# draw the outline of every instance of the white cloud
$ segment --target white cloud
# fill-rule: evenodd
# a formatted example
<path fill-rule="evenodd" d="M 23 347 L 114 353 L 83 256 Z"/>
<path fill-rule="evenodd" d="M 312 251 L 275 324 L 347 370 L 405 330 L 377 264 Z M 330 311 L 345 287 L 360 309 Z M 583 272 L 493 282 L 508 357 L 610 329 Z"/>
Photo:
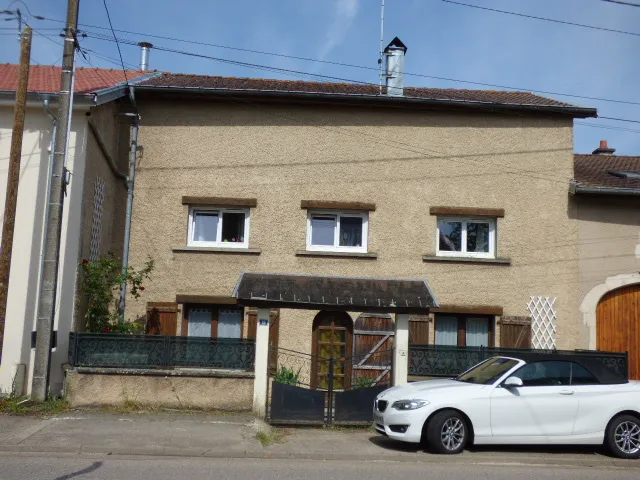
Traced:
<path fill-rule="evenodd" d="M 348 32 L 359 9 L 359 0 L 334 0 L 332 3 L 332 8 L 334 12 L 332 24 L 327 31 L 325 41 L 321 47 L 319 53 L 320 59 L 325 59 L 333 49 L 342 43 Z"/>

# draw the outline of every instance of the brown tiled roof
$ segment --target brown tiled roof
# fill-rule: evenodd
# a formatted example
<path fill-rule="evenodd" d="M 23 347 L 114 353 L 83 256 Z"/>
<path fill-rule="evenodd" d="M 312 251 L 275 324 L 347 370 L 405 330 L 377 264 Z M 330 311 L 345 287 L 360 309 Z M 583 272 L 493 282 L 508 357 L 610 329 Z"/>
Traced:
<path fill-rule="evenodd" d="M 138 87 L 157 87 L 173 89 L 191 89 L 291 93 L 380 97 L 380 91 L 378 85 L 351 83 L 317 82 L 294 80 L 282 80 L 179 74 L 165 73 L 140 83 Z M 404 87 L 404 98 L 465 103 L 537 107 L 555 108 L 559 110 L 566 109 L 578 109 L 582 108 L 573 105 L 533 94 L 529 92 L 482 90 L 447 89 L 414 87 Z M 595 109 L 585 109 L 593 112 L 591 116 L 595 116 Z"/>
<path fill-rule="evenodd" d="M 611 174 L 612 171 L 630 171 L 640 173 L 640 156 L 627 156 L 605 155 L 583 154 L 576 154 L 574 157 L 574 179 L 577 186 L 587 187 L 640 189 L 640 179 L 635 179 L 623 178 Z"/>
<path fill-rule="evenodd" d="M 75 93 L 80 94 L 90 94 L 102 89 L 112 87 L 124 82 L 125 78 L 123 71 L 116 69 L 76 68 Z M 58 93 L 60 89 L 61 67 L 55 66 L 41 66 L 31 65 L 29 73 L 28 91 L 42 93 Z M 18 84 L 19 65 L 13 64 L 1 64 L 0 69 L 0 91 L 15 91 Z M 131 80 L 148 72 L 128 70 L 127 79 Z"/>

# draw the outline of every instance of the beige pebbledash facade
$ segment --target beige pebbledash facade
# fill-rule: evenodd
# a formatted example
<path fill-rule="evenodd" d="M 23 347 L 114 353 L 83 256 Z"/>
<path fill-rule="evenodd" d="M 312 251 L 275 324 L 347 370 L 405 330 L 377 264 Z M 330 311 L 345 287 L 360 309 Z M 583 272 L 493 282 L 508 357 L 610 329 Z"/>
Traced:
<path fill-rule="evenodd" d="M 189 334 L 183 318 L 188 309 L 230 299 L 241 272 L 252 272 L 422 279 L 427 280 L 441 306 L 440 313 L 488 315 L 494 337 L 493 344 L 499 344 L 499 321 L 502 316 L 530 316 L 527 306 L 532 296 L 556 298 L 557 321 L 556 348 L 586 348 L 586 333 L 579 314 L 578 225 L 566 188 L 573 173 L 573 121 L 571 115 L 530 110 L 507 111 L 408 105 L 402 102 L 366 104 L 334 99 L 313 103 L 286 94 L 276 101 L 242 96 L 241 91 L 230 97 L 163 93 L 142 86 L 136 90 L 141 115 L 140 144 L 144 149 L 136 180 L 131 243 L 131 263 L 138 266 L 151 254 L 157 266 L 142 298 L 148 302 L 179 302 L 178 334 Z M 368 214 L 367 254 L 320 254 L 307 250 L 308 206 L 337 201 L 343 210 Z M 213 206 L 232 201 L 256 204 L 250 208 L 248 248 L 238 249 L 188 247 L 190 205 L 208 202 Z M 495 222 L 495 252 L 491 259 L 437 256 L 438 217 L 484 219 Z M 310 353 L 312 349 L 312 324 L 317 311 L 281 310 L 279 347 Z M 130 306 L 127 315 L 131 318 L 145 314 L 143 302 Z M 431 321 L 429 339 L 434 339 Z"/>
<path fill-rule="evenodd" d="M 590 155 L 576 154 L 575 159 L 575 174 L 571 186 L 571 202 L 574 206 L 578 223 L 580 290 L 580 312 L 587 336 L 585 342 L 590 349 L 621 351 L 629 353 L 629 378 L 640 379 L 640 309 L 640 216 L 640 156 L 614 156 L 615 150 L 602 141 L 600 147 Z"/>

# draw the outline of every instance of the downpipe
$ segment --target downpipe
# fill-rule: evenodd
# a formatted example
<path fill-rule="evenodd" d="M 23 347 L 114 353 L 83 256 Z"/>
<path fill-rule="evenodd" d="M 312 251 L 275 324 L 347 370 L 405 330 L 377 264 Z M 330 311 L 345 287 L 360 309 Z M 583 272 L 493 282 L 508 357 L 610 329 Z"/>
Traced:
<path fill-rule="evenodd" d="M 125 115 L 134 117 L 131 128 L 131 145 L 129 157 L 129 171 L 127 183 L 127 198 L 124 239 L 122 262 L 122 274 L 126 275 L 128 271 L 130 236 L 131 232 L 132 210 L 133 202 L 137 159 L 138 143 L 138 137 L 140 117 L 139 113 L 125 114 Z M 119 305 L 119 316 L 120 324 L 123 325 L 125 321 L 126 300 L 127 290 L 127 282 L 126 277 L 121 284 L 120 304 Z M 130 99 L 135 107 L 133 88 L 129 87 Z"/>

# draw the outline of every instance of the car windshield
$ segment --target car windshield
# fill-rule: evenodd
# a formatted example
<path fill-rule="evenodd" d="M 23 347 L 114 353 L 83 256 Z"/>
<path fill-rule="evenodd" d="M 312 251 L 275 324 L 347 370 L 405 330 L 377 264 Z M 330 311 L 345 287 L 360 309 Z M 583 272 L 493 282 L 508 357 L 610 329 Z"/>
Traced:
<path fill-rule="evenodd" d="M 517 365 L 518 361 L 510 359 L 497 357 L 482 363 L 457 377 L 456 380 L 463 382 L 469 383 L 486 385 L 494 383 L 496 381 L 512 368 Z"/>

